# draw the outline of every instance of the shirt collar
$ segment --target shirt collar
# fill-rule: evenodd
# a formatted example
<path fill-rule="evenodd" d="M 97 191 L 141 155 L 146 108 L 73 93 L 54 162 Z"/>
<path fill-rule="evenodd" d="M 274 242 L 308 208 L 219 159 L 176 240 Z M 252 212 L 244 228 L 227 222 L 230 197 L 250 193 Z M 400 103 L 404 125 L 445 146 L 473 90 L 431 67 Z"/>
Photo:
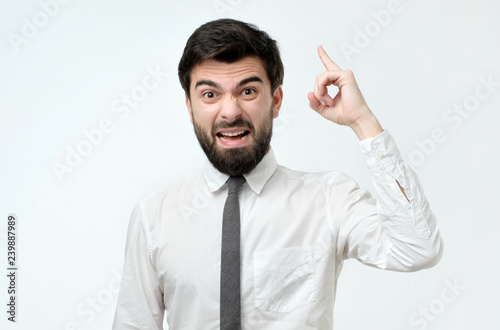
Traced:
<path fill-rule="evenodd" d="M 262 160 L 250 173 L 243 175 L 250 188 L 256 193 L 260 194 L 264 186 L 276 170 L 277 166 L 277 162 L 272 148 L 270 148 Z M 206 183 L 210 192 L 214 192 L 220 189 L 226 182 L 229 177 L 229 175 L 219 172 L 207 159 L 203 172 Z"/>

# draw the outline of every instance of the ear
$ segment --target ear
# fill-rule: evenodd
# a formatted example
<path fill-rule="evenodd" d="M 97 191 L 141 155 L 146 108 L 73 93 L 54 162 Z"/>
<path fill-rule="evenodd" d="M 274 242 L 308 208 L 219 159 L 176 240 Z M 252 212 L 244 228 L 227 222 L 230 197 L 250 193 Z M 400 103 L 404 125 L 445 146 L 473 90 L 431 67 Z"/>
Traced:
<path fill-rule="evenodd" d="M 191 106 L 190 100 L 187 94 L 185 94 L 185 103 L 188 110 L 189 118 L 190 118 L 190 122 L 193 123 L 192 109 Z"/>
<path fill-rule="evenodd" d="M 283 97 L 283 93 L 282 86 L 280 86 L 274 91 L 273 100 L 273 118 L 277 118 L 279 114 L 279 112 L 281 108 Z"/>

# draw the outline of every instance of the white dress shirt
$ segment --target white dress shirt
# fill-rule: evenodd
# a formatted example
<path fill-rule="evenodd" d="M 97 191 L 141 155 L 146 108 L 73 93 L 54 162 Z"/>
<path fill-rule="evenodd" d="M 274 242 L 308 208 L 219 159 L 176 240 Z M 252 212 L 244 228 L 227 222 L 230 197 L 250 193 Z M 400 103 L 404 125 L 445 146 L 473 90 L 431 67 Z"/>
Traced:
<path fill-rule="evenodd" d="M 241 218 L 241 283 L 242 329 L 333 329 L 333 311 L 337 281 L 344 259 L 354 258 L 369 266 L 400 271 L 413 271 L 432 266 L 441 258 L 442 244 L 435 219 L 416 175 L 403 160 L 390 134 L 385 130 L 381 135 L 360 142 L 362 153 L 372 176 L 377 199 L 359 187 L 355 181 L 344 174 L 336 172 L 310 173 L 294 171 L 277 164 L 272 149 L 251 173 L 245 176 L 246 181 L 239 195 Z M 151 195 L 137 205 L 130 219 L 122 281 L 113 329 L 161 329 L 165 310 L 170 330 L 219 329 L 220 258 L 222 214 L 227 192 L 227 175 L 218 172 L 208 161 L 205 169 L 162 192 Z M 396 181 L 402 185 L 409 200 L 402 193 Z"/>

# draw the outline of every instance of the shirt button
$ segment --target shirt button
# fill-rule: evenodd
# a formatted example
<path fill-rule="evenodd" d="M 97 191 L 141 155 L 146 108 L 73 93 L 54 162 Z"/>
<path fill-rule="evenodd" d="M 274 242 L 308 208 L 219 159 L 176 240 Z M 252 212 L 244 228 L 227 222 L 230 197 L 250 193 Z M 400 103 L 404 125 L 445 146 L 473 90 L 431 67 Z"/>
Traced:
<path fill-rule="evenodd" d="M 375 155 L 377 158 L 381 158 L 384 154 L 384 153 L 383 151 L 379 149 L 379 151 L 378 149 L 375 153 Z"/>

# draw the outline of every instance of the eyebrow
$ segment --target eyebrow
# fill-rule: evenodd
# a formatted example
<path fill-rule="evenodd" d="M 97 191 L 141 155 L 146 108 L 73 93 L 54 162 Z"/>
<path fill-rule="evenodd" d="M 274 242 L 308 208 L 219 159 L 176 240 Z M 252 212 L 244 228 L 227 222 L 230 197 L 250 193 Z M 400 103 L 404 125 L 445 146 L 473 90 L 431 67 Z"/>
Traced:
<path fill-rule="evenodd" d="M 263 82 L 261 78 L 256 76 L 254 76 L 244 79 L 237 84 L 237 87 L 240 87 L 248 83 L 253 82 L 258 82 L 263 83 Z"/>
<path fill-rule="evenodd" d="M 199 80 L 195 85 L 195 90 L 198 86 L 207 85 L 215 88 L 219 88 L 219 85 L 216 83 L 210 80 Z"/>
<path fill-rule="evenodd" d="M 199 87 L 200 86 L 205 85 L 210 86 L 216 88 L 220 88 L 220 85 L 213 81 L 209 80 L 198 80 L 195 85 L 195 89 Z M 259 77 L 255 76 L 251 76 L 253 77 L 246 78 L 239 82 L 236 87 L 240 87 L 248 83 L 253 82 L 258 82 L 263 83 L 263 80 Z"/>

